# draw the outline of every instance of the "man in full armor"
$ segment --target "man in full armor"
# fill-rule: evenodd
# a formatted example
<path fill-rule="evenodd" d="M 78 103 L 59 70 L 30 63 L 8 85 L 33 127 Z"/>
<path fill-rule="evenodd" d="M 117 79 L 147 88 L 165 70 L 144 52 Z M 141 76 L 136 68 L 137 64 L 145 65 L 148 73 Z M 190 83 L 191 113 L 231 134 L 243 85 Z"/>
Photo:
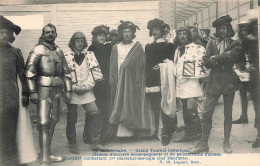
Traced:
<path fill-rule="evenodd" d="M 49 165 L 51 161 L 62 161 L 62 157 L 56 157 L 50 154 L 50 148 L 51 142 L 53 135 L 55 126 L 59 119 L 60 99 L 64 88 L 66 92 L 65 99 L 67 103 L 70 97 L 70 93 L 72 89 L 71 84 L 71 80 L 69 76 L 70 72 L 63 53 L 61 49 L 57 46 L 56 46 L 54 42 L 57 36 L 56 28 L 53 24 L 48 24 L 43 28 L 42 35 L 37 46 L 35 46 L 29 55 L 26 66 L 26 75 L 28 82 L 30 93 L 31 103 L 37 104 L 38 114 L 39 141 L 40 149 L 40 163 L 42 166 Z"/>

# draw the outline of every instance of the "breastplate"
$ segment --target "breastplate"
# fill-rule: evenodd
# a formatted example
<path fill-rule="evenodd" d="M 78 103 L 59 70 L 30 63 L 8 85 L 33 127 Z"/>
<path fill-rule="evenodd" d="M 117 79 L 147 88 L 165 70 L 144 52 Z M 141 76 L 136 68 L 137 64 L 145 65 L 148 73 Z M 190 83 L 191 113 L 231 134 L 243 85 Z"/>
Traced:
<path fill-rule="evenodd" d="M 56 51 L 54 49 L 53 51 L 46 48 L 44 53 L 42 55 L 41 59 L 39 63 L 38 73 L 42 76 L 59 76 L 61 75 L 62 67 L 62 60 L 58 55 Z"/>

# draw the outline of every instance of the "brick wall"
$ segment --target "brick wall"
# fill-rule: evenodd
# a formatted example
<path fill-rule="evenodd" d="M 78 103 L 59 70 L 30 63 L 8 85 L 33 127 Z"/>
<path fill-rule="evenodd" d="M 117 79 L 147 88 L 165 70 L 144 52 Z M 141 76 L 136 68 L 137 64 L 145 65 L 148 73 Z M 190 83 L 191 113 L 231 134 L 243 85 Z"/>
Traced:
<path fill-rule="evenodd" d="M 145 1 L 143 2 L 123 2 L 101 3 L 90 3 L 62 4 L 38 5 L 28 5 L 6 6 L 0 6 L 0 14 L 6 16 L 37 15 L 44 15 L 44 24 L 51 23 L 55 24 L 57 28 L 58 36 L 56 44 L 60 46 L 65 52 L 69 50 L 68 45 L 70 38 L 74 32 L 78 31 L 82 31 L 86 36 L 90 45 L 91 43 L 91 32 L 94 27 L 102 24 L 106 25 L 110 27 L 110 29 L 115 29 L 120 24 L 120 20 L 128 20 L 133 22 L 138 25 L 141 30 L 136 32 L 136 40 L 140 41 L 144 45 L 153 40 L 149 37 L 149 33 L 146 27 L 147 23 L 150 19 L 159 18 L 159 2 L 155 1 Z M 16 39 L 13 45 L 21 49 L 24 55 L 26 61 L 28 54 L 32 48 L 36 45 L 41 34 L 41 29 L 27 29 L 22 31 Z"/>

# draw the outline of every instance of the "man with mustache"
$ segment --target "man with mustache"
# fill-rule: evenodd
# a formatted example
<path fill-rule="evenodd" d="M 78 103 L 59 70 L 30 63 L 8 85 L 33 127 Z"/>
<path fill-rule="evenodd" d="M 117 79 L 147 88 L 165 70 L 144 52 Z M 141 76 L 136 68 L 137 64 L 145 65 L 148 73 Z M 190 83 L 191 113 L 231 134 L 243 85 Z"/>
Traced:
<path fill-rule="evenodd" d="M 146 55 L 146 81 L 147 91 L 146 98 L 151 101 L 151 106 L 154 114 L 156 127 L 156 131 L 154 135 L 159 137 L 161 139 L 162 145 L 167 146 L 170 142 L 171 138 L 177 126 L 177 118 L 173 115 L 168 113 L 166 114 L 163 108 L 164 107 L 162 103 L 163 99 L 162 91 L 161 87 L 163 83 L 162 84 L 160 69 L 159 64 L 165 63 L 163 61 L 169 60 L 173 61 L 174 57 L 174 53 L 176 48 L 174 44 L 166 42 L 165 37 L 170 29 L 169 25 L 162 20 L 156 18 L 149 21 L 147 27 L 149 30 L 149 35 L 154 38 L 154 42 L 146 45 L 145 49 Z M 161 116 L 162 125 L 162 129 L 161 134 L 159 126 L 160 116 Z M 169 84 L 173 84 L 172 82 Z M 175 98 L 172 100 L 176 100 Z"/>
<path fill-rule="evenodd" d="M 25 72 L 25 66 L 22 54 L 20 49 L 12 47 L 10 43 L 14 42 L 15 38 L 14 39 L 13 32 L 17 35 L 20 33 L 21 29 L 20 27 L 14 24 L 9 20 L 2 16 L 0 16 L 0 166 L 18 166 L 18 158 L 16 142 L 17 123 L 18 119 L 19 111 L 19 91 L 17 81 L 17 75 L 18 75 L 22 85 L 22 106 L 28 106 L 29 102 L 29 92 L 28 85 L 26 81 Z"/>
<path fill-rule="evenodd" d="M 239 88 L 239 79 L 237 75 L 233 69 L 234 64 L 238 59 L 240 55 L 241 47 L 239 41 L 233 40 L 231 39 L 235 34 L 232 28 L 231 22 L 232 18 L 228 15 L 220 18 L 216 20 L 211 25 L 217 29 L 215 35 L 217 38 L 217 40 L 209 40 L 209 41 L 206 47 L 206 54 L 203 60 L 204 65 L 211 70 L 209 76 L 209 80 L 206 89 L 206 97 L 204 110 L 203 115 L 203 129 L 201 139 L 199 144 L 195 148 L 190 151 L 190 153 L 200 153 L 209 151 L 208 141 L 212 126 L 212 117 L 216 106 L 221 95 L 223 95 L 224 105 L 224 136 L 223 149 L 225 153 L 232 153 L 229 140 L 232 126 L 232 107 L 235 93 Z"/>
<path fill-rule="evenodd" d="M 49 166 L 52 161 L 62 161 L 62 157 L 58 156 L 53 156 L 50 151 L 50 147 L 56 123 L 59 121 L 60 99 L 62 97 L 62 93 L 63 89 L 66 89 L 66 96 L 65 98 L 66 102 L 69 100 L 72 89 L 70 75 L 70 71 L 62 51 L 54 42 L 57 36 L 56 27 L 51 24 L 47 24 L 42 31 L 42 35 L 40 39 L 38 44 L 31 51 L 27 60 L 26 68 L 26 75 L 29 87 L 30 93 L 30 98 L 32 103 L 37 104 L 38 118 L 39 137 L 40 151 L 40 166 Z"/>
<path fill-rule="evenodd" d="M 192 38 L 190 30 L 186 27 L 180 27 L 176 32 L 177 35 L 175 39 L 175 43 L 178 47 L 175 53 L 174 60 L 175 65 L 176 69 L 175 68 L 176 84 L 176 96 L 181 100 L 183 107 L 183 117 L 185 128 L 185 133 L 183 137 L 175 142 L 185 142 L 194 141 L 200 138 L 201 132 L 200 120 L 198 114 L 198 103 L 203 95 L 202 89 L 200 85 L 199 78 L 188 76 L 188 70 L 183 66 L 189 62 L 201 61 L 203 56 L 205 55 L 205 50 L 203 46 L 196 44 L 192 42 Z"/>

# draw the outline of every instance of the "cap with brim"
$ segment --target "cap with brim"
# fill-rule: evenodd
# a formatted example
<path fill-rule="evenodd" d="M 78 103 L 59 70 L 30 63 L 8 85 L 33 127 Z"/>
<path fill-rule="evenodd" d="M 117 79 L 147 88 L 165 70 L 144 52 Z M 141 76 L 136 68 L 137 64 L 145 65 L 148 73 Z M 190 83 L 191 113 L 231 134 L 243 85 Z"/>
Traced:
<path fill-rule="evenodd" d="M 17 36 L 21 31 L 21 27 L 17 25 L 16 25 L 12 22 L 1 15 L 0 16 L 0 29 L 8 29 L 14 31 Z"/>
<path fill-rule="evenodd" d="M 232 20 L 232 18 L 228 15 L 224 16 L 223 16 L 213 22 L 212 25 L 214 28 L 218 27 L 222 25 L 224 25 L 231 22 Z"/>

